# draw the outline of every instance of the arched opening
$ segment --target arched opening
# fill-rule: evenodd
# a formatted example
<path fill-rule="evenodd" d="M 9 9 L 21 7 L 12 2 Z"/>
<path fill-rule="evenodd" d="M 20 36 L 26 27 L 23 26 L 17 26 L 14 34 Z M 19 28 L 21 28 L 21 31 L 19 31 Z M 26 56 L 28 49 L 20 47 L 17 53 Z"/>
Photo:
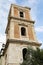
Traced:
<path fill-rule="evenodd" d="M 26 60 L 25 56 L 27 52 L 27 49 L 25 47 L 23 50 L 23 59 Z"/>
<path fill-rule="evenodd" d="M 22 36 L 26 36 L 26 29 L 23 27 L 21 27 L 21 34 Z"/>

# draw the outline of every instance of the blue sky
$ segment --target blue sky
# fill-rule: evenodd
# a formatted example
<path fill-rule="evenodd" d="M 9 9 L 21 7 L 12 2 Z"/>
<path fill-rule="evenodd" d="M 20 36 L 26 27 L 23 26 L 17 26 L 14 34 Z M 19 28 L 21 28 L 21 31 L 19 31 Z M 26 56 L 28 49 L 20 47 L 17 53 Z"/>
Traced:
<path fill-rule="evenodd" d="M 4 43 L 7 41 L 5 41 L 6 39 L 5 31 L 8 19 L 7 21 L 7 19 L 10 7 L 11 4 L 17 4 L 18 5 L 31 7 L 31 12 L 30 12 L 33 20 L 35 20 L 35 30 L 37 38 L 39 42 L 42 42 L 42 44 L 41 48 L 43 48 L 43 0 L 0 0 L 0 42 L 1 42 L 0 44 L 0 49 L 2 44 L 2 43 Z"/>

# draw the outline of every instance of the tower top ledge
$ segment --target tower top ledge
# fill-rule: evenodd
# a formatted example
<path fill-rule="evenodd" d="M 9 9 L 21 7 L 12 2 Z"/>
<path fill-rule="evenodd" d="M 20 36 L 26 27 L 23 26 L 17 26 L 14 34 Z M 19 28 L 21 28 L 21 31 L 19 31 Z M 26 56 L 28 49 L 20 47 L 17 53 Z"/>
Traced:
<path fill-rule="evenodd" d="M 20 6 L 15 4 L 11 4 L 11 6 L 15 7 L 24 8 L 22 9 L 27 9 L 31 10 L 31 8 L 27 6 Z"/>

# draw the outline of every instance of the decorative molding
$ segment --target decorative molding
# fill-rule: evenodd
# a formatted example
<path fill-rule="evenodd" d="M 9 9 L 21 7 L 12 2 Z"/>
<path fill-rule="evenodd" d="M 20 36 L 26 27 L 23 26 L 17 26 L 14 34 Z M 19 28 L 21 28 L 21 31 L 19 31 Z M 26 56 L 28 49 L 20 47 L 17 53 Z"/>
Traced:
<path fill-rule="evenodd" d="M 33 21 L 21 18 L 14 17 L 10 16 L 9 19 L 13 19 L 20 20 L 25 22 L 29 22 L 34 24 L 36 22 L 34 21 Z"/>
<path fill-rule="evenodd" d="M 29 26 L 23 23 L 20 23 L 19 25 L 28 27 Z"/>

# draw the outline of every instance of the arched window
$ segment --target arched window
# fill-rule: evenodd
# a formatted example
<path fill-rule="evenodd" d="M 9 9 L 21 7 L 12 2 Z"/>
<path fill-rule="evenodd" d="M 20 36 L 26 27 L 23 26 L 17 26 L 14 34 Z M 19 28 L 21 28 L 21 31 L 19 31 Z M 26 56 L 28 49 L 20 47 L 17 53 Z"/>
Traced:
<path fill-rule="evenodd" d="M 23 59 L 26 60 L 25 56 L 27 52 L 27 49 L 25 47 L 23 50 Z"/>
<path fill-rule="evenodd" d="M 26 29 L 23 27 L 21 27 L 21 34 L 22 36 L 26 36 Z"/>

